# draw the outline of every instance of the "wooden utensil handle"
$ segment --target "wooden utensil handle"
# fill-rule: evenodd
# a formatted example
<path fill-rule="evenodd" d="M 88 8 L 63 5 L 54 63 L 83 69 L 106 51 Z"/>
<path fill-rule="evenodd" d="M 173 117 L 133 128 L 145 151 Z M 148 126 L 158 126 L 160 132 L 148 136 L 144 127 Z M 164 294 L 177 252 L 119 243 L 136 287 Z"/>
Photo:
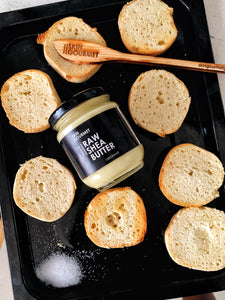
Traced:
<path fill-rule="evenodd" d="M 208 72 L 215 73 L 225 73 L 225 65 L 221 64 L 207 63 L 193 61 L 176 59 L 167 58 L 159 57 L 152 57 L 141 55 L 128 54 L 124 55 L 123 53 L 123 62 L 128 62 L 133 63 L 144 64 L 154 66 L 167 67 L 171 67 L 184 69 L 191 70 Z"/>

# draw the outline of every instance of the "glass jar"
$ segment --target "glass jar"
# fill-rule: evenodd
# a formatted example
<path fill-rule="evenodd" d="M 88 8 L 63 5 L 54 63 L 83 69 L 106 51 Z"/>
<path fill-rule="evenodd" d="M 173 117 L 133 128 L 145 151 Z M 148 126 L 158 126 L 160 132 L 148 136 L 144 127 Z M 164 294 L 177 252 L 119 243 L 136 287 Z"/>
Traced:
<path fill-rule="evenodd" d="M 62 103 L 52 114 L 48 120 L 52 128 L 57 131 L 57 140 L 62 146 L 82 181 L 87 185 L 100 191 L 110 188 L 123 180 L 140 169 L 143 165 L 144 150 L 142 146 L 119 108 L 118 104 L 110 100 L 109 95 L 100 87 L 85 90 L 75 95 L 70 99 Z"/>

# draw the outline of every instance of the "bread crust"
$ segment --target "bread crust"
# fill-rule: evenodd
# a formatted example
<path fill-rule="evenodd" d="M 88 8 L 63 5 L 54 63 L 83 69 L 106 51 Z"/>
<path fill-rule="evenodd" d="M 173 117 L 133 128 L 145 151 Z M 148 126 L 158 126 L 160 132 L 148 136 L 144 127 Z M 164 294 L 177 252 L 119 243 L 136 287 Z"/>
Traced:
<path fill-rule="evenodd" d="M 144 2 L 140 0 L 132 0 L 123 6 L 122 10 L 120 12 L 118 19 L 118 25 L 122 41 L 128 50 L 133 53 L 137 53 L 142 54 L 156 56 L 161 54 L 170 48 L 174 42 L 177 36 L 177 29 L 174 22 L 173 15 L 173 8 L 168 7 L 168 17 L 170 17 L 170 21 L 171 31 L 174 31 L 175 34 L 174 37 L 168 38 L 161 49 L 157 49 L 153 45 L 151 49 L 147 49 L 146 45 L 145 47 L 146 40 L 144 38 L 138 45 L 138 46 L 134 44 L 134 40 L 127 37 L 127 34 L 123 27 L 122 23 L 125 22 L 126 18 L 127 9 L 129 10 L 130 7 L 134 6 L 139 3 Z M 167 6 L 163 1 L 159 0 L 158 1 L 159 5 L 162 4 Z M 132 27 L 133 26 L 130 26 L 130 31 Z"/>
<path fill-rule="evenodd" d="M 100 247 L 107 248 L 121 248 L 136 245 L 143 241 L 147 230 L 147 219 L 145 207 L 143 201 L 137 193 L 133 191 L 130 187 L 121 187 L 119 188 L 113 188 L 102 192 L 98 194 L 92 199 L 87 208 L 85 212 L 84 219 L 85 230 L 87 235 L 94 244 Z M 102 225 L 98 227 L 103 231 L 107 232 L 109 225 L 111 230 L 115 232 L 121 226 L 124 233 L 131 223 L 134 228 L 133 231 L 138 229 L 138 233 L 135 237 L 128 240 L 126 234 L 120 238 L 118 238 L 119 234 L 119 231 L 115 233 L 115 236 L 113 235 L 106 239 L 102 239 L 102 237 L 98 229 L 96 230 L 92 228 L 94 223 L 97 227 L 98 221 Z M 134 213 L 133 220 L 131 219 L 128 223 L 124 216 L 125 210 L 123 212 L 122 208 L 129 207 L 129 201 L 132 200 L 125 197 L 132 194 L 135 204 L 134 203 L 131 205 L 136 205 L 138 210 Z M 112 225 L 110 225 L 106 222 L 107 217 L 114 214 L 118 214 L 118 222 L 114 229 Z M 99 216 L 99 212 L 102 207 L 106 209 L 107 213 Z M 122 196 L 126 199 L 120 203 L 122 205 L 116 207 L 117 200 L 118 202 Z M 108 210 L 108 208 L 110 205 L 115 207 Z M 132 231 L 128 234 L 132 235 Z M 122 222 L 124 222 L 122 226 Z"/>
<path fill-rule="evenodd" d="M 76 83 L 80 83 L 85 81 L 89 79 L 100 69 L 102 65 L 101 64 L 95 65 L 90 65 L 86 66 L 86 70 L 75 71 L 71 74 L 68 74 L 68 70 L 67 70 L 58 63 L 57 60 L 64 60 L 60 56 L 55 50 L 54 55 L 54 56 L 49 52 L 49 48 L 46 45 L 48 38 L 52 35 L 59 25 L 60 24 L 69 20 L 73 20 L 77 21 L 78 24 L 81 23 L 85 24 L 89 29 L 92 33 L 94 33 L 100 42 L 101 45 L 106 46 L 106 43 L 102 36 L 98 33 L 96 28 L 91 27 L 82 20 L 84 19 L 73 17 L 66 17 L 56 22 L 44 33 L 38 34 L 37 42 L 38 44 L 42 44 L 44 48 L 44 54 L 45 58 L 55 71 L 59 73 L 63 78 L 70 82 Z M 73 64 L 74 65 L 78 65 L 71 62 L 70 65 L 72 69 Z M 67 38 L 63 34 L 61 38 Z M 73 38 L 77 38 L 75 34 Z M 87 40 L 89 39 L 87 38 L 83 38 Z"/>
<path fill-rule="evenodd" d="M 186 207 L 199 207 L 203 205 L 207 204 L 219 196 L 218 190 L 217 189 L 221 186 L 223 182 L 224 176 L 223 166 L 219 159 L 212 153 L 204 149 L 190 143 L 183 143 L 185 144 L 180 144 L 172 148 L 166 156 L 161 167 L 158 180 L 160 189 L 164 196 L 171 202 L 177 205 L 183 206 Z M 177 194 L 175 197 L 173 194 L 164 183 L 167 170 L 169 164 L 172 164 L 171 160 L 171 156 L 175 152 L 180 149 L 185 149 L 183 150 L 184 152 L 186 147 L 191 147 L 189 148 L 195 149 L 201 153 L 204 153 L 210 157 L 211 161 L 214 159 L 220 166 L 220 168 L 218 172 L 218 176 L 220 177 L 220 184 L 218 184 L 216 191 L 213 195 L 210 194 L 208 198 L 204 199 L 201 197 L 196 198 L 195 202 L 194 203 L 178 197 Z M 186 186 L 190 193 L 192 192 L 193 186 L 190 186 L 186 181 Z M 207 164 L 206 167 L 207 169 Z"/>
<path fill-rule="evenodd" d="M 55 105 L 56 106 L 52 107 L 52 111 L 56 109 L 61 103 L 61 101 L 56 91 L 52 81 L 49 75 L 46 73 L 36 69 L 30 69 L 16 73 L 7 80 L 3 85 L 1 89 L 1 102 L 4 109 L 9 120 L 9 123 L 13 126 L 20 130 L 24 131 L 26 133 L 36 133 L 41 132 L 49 128 L 50 126 L 49 122 L 48 121 L 44 124 L 34 128 L 31 127 L 26 125 L 22 126 L 15 121 L 13 117 L 13 113 L 10 113 L 10 112 L 7 107 L 6 102 L 7 99 L 6 94 L 8 90 L 8 84 L 17 77 L 18 77 L 19 80 L 20 75 L 34 73 L 38 74 L 46 79 L 48 83 L 52 93 L 53 96 L 54 94 L 55 101 Z"/>
<path fill-rule="evenodd" d="M 213 208 L 202 206 L 204 207 L 193 207 L 180 209 L 171 219 L 165 231 L 164 236 L 166 247 L 169 254 L 173 261 L 182 266 L 192 269 L 204 271 L 215 271 L 223 269 L 225 266 L 225 253 L 224 249 L 225 237 L 224 231 L 225 223 L 225 216 L 224 212 Z M 221 248 L 220 244 L 223 245 Z"/>
<path fill-rule="evenodd" d="M 27 161 L 21 165 L 16 174 L 13 187 L 13 197 L 16 205 L 24 212 L 34 218 L 47 222 L 52 222 L 57 220 L 63 216 L 70 208 L 74 200 L 76 188 L 76 183 L 73 175 L 71 171 L 56 160 L 48 157 L 38 156 Z M 67 185 L 65 187 L 65 180 Z"/>

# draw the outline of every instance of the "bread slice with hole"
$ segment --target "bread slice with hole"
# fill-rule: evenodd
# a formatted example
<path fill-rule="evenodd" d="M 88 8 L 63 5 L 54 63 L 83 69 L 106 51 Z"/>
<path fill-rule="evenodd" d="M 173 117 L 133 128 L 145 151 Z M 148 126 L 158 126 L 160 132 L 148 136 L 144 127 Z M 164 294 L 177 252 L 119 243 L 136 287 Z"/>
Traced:
<path fill-rule="evenodd" d="M 16 205 L 27 214 L 37 219 L 48 222 L 54 221 L 62 217 L 70 208 L 74 199 L 76 187 L 76 183 L 73 174 L 64 166 L 54 159 L 42 156 L 38 156 L 25 162 L 19 169 L 15 177 L 13 191 L 13 195 Z"/>
<path fill-rule="evenodd" d="M 170 8 L 167 4 L 160 0 L 133 0 L 124 5 L 119 15 L 118 22 L 119 29 L 122 41 L 128 50 L 133 53 L 152 55 L 158 55 L 166 51 L 174 42 L 177 36 L 177 29 L 174 22 L 173 15 L 173 8 Z"/>
<path fill-rule="evenodd" d="M 53 43 L 57 39 L 73 39 L 84 40 L 94 42 L 104 46 L 106 46 L 106 43 L 102 36 L 98 33 L 96 28 L 92 28 L 87 24 L 80 18 L 74 17 L 67 17 L 54 23 L 45 33 L 39 34 L 37 39 L 37 43 L 42 44 L 44 49 L 44 55 L 49 64 L 65 79 L 70 82 L 79 83 L 83 82 L 87 80 L 97 72 L 101 66 L 100 64 L 96 65 L 92 65 L 78 64 L 68 61 L 61 57 L 56 50 Z"/>
<path fill-rule="evenodd" d="M 206 207 L 193 208 L 184 208 L 178 211 L 172 218 L 165 232 L 165 243 L 170 257 L 178 264 L 182 266 L 197 270 L 206 271 L 216 271 L 225 268 L 225 213 L 214 208 Z"/>
<path fill-rule="evenodd" d="M 224 169 L 222 163 L 216 155 L 204 149 L 189 143 L 181 144 L 171 149 L 167 155 L 162 165 L 159 176 L 159 187 L 166 198 L 175 204 L 186 207 L 196 207 L 204 205 L 219 197 L 219 188 L 222 186 L 224 178 Z"/>
<path fill-rule="evenodd" d="M 89 204 L 85 212 L 84 224 L 87 235 L 93 243 L 100 247 L 107 248 L 121 248 L 136 245 L 143 241 L 147 228 L 147 220 L 145 207 L 143 201 L 137 193 L 128 187 L 123 187 L 119 188 L 115 188 L 104 191 L 96 195 Z"/>
<path fill-rule="evenodd" d="M 49 75 L 39 70 L 31 69 L 15 74 L 4 83 L 1 90 L 1 97 L 2 105 L 5 111 L 11 125 L 27 133 L 34 133 L 44 131 L 50 127 L 48 120 L 53 111 L 62 103 L 56 91 Z"/>
<path fill-rule="evenodd" d="M 188 112 L 190 106 L 191 100 L 188 90 L 184 83 L 173 74 L 164 70 L 151 70 L 140 74 L 132 86 L 129 94 L 128 105 L 130 113 L 134 121 L 137 125 L 150 132 L 155 133 L 162 137 L 175 132 L 180 128 Z"/>

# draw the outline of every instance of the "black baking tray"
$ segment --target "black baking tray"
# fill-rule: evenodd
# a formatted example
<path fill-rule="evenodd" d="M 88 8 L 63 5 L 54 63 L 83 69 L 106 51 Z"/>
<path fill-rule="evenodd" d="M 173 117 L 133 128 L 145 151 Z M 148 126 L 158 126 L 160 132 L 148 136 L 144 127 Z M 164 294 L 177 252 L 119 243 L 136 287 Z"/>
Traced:
<path fill-rule="evenodd" d="M 186 142 L 192 143 L 215 153 L 225 165 L 225 135 L 224 112 L 218 84 L 217 75 L 176 69 L 167 69 L 181 79 L 188 87 L 192 100 L 189 112 L 181 128 L 175 133 L 162 138 L 143 130 L 135 125 L 128 112 L 127 101 L 130 88 L 139 74 L 152 68 L 151 67 L 125 64 L 105 64 L 89 81 L 79 84 L 68 83 L 55 72 L 44 59 L 42 46 L 36 43 L 37 34 L 45 31 L 54 22 L 66 16 L 75 16 L 83 18 L 85 22 L 98 29 L 110 47 L 127 52 L 121 41 L 117 24 L 118 15 L 125 1 L 115 1 L 97 0 L 93 1 L 69 1 L 0 14 L 0 85 L 14 73 L 28 69 L 39 69 L 49 74 L 61 99 L 66 100 L 75 93 L 89 87 L 102 86 L 118 104 L 145 148 L 144 168 L 118 185 L 120 186 L 130 186 L 142 197 L 146 207 L 148 223 L 147 233 L 143 242 L 137 246 L 121 249 L 101 249 L 94 245 L 87 237 L 84 229 L 83 218 L 86 207 L 97 191 L 89 188 L 82 183 L 56 140 L 56 133 L 50 129 L 44 132 L 35 134 L 26 134 L 9 125 L 4 110 L 0 108 L 1 154 L 0 159 L 0 199 L 15 299 L 123 299 L 129 297 L 135 299 L 136 297 L 152 299 L 168 298 L 203 293 L 225 289 L 225 271 L 205 272 L 190 270 L 174 263 L 167 253 L 163 236 L 170 219 L 180 208 L 167 200 L 160 191 L 158 185 L 158 175 L 163 160 L 170 149 L 175 145 Z M 39 155 L 55 158 L 70 169 L 74 174 L 78 187 L 73 205 L 68 213 L 58 221 L 51 223 L 41 222 L 24 214 L 13 202 L 12 191 L 15 175 L 21 163 Z M 209 62 L 214 62 L 212 53 L 203 2 L 202 0 L 170 0 L 164 1 L 174 8 L 174 17 L 178 32 L 177 40 L 163 56 L 175 58 Z M 86 275 L 79 285 L 60 289 L 47 286 L 36 277 L 35 269 L 49 254 L 59 252 L 77 256 Z M 220 190 L 220 197 L 208 205 L 225 211 L 224 186 Z"/>

